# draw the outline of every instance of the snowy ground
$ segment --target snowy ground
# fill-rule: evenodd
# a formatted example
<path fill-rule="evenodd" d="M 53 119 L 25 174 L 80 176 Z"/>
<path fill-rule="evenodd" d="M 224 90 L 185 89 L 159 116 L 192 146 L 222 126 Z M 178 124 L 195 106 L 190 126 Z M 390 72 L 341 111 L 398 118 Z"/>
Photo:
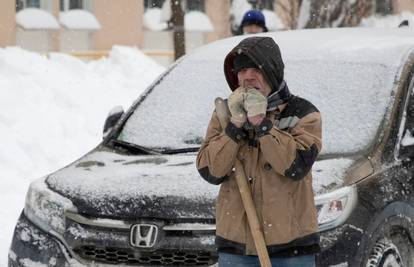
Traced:
<path fill-rule="evenodd" d="M 8 249 L 11 239 L 14 225 L 24 205 L 24 196 L 31 181 L 68 164 L 98 144 L 102 136 L 103 124 L 107 114 L 115 105 L 121 105 L 126 109 L 149 84 L 163 71 L 164 67 L 160 66 L 136 49 L 124 47 L 114 47 L 111 52 L 109 58 L 87 63 L 63 54 L 53 54 L 48 57 L 25 51 L 19 48 L 0 49 L 0 189 L 0 266 L 6 266 Z"/>

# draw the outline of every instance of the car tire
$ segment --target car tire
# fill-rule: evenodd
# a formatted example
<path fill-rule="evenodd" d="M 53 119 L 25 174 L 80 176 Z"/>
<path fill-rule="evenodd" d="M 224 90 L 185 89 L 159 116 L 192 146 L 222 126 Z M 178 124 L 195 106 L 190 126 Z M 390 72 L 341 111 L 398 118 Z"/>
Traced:
<path fill-rule="evenodd" d="M 377 241 L 368 259 L 366 267 L 386 267 L 403 266 L 401 256 L 397 246 L 387 239 Z"/>
<path fill-rule="evenodd" d="M 414 208 L 409 204 L 402 202 L 394 202 L 386 207 L 376 218 L 368 228 L 360 245 L 361 248 L 358 252 L 353 266 L 370 267 L 387 267 L 392 266 L 409 267 L 414 266 Z"/>

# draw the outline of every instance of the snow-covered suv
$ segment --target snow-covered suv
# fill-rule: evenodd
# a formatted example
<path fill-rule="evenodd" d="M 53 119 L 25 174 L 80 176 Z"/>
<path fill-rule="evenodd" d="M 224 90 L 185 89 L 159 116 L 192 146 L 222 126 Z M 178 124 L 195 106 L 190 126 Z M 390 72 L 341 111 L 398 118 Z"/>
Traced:
<path fill-rule="evenodd" d="M 215 264 L 217 255 L 214 244 L 215 223 L 215 203 L 218 187 L 208 184 L 200 178 L 195 167 L 196 152 L 203 138 L 217 96 L 226 97 L 230 92 L 224 78 L 223 63 L 225 54 L 244 37 L 234 37 L 209 44 L 178 61 L 154 82 L 138 99 L 126 113 L 115 109 L 107 120 L 103 142 L 83 157 L 64 168 L 33 182 L 27 194 L 26 204 L 17 224 L 9 254 L 9 266 L 30 266 L 35 263 L 44 264 L 38 266 L 205 266 Z M 321 112 L 323 120 L 323 150 L 313 168 L 315 200 L 317 207 L 322 249 L 317 258 L 318 266 L 336 265 L 341 266 L 414 266 L 414 183 L 413 179 L 414 135 L 414 35 L 407 29 L 322 29 L 269 33 L 264 35 L 273 37 L 280 46 L 286 67 L 286 80 L 292 92 L 310 100 Z"/>

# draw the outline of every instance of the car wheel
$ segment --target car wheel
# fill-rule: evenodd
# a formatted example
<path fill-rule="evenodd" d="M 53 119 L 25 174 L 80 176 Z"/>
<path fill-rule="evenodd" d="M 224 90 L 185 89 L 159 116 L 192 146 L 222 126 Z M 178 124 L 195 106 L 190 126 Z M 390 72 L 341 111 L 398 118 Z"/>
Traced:
<path fill-rule="evenodd" d="M 414 267 L 414 209 L 410 204 L 403 202 L 394 202 L 389 205 L 375 217 L 367 228 L 359 245 L 359 249 L 352 262 L 351 266 L 366 267 Z"/>
<path fill-rule="evenodd" d="M 366 267 L 392 267 L 403 266 L 400 253 L 398 249 L 392 242 L 387 239 L 384 239 L 377 242 L 372 251 L 370 255 Z"/>
<path fill-rule="evenodd" d="M 412 242 L 409 238 L 408 234 L 405 230 L 401 229 L 395 229 L 390 233 L 383 233 L 388 235 L 387 236 L 377 241 L 373 247 L 369 255 L 367 262 L 366 267 L 407 267 L 414 266 L 414 246 Z"/>

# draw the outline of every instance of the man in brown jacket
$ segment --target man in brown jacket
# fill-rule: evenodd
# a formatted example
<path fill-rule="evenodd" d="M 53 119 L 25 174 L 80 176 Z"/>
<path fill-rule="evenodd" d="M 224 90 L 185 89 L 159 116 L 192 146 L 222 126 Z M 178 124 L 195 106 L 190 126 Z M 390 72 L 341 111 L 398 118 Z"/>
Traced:
<path fill-rule="evenodd" d="M 319 241 L 317 217 L 312 186 L 311 168 L 322 146 L 321 138 L 321 117 L 317 108 L 310 102 L 297 96 L 291 95 L 284 79 L 284 65 L 278 45 L 270 37 L 251 37 L 243 40 L 225 57 L 224 70 L 226 79 L 232 92 L 227 101 L 231 115 L 230 122 L 225 129 L 221 128 L 216 112 L 213 113 L 205 138 L 197 157 L 197 168 L 204 179 L 213 184 L 221 184 L 216 209 L 216 243 L 219 254 L 219 266 L 260 266 L 256 251 L 234 175 L 234 165 L 236 157 L 242 162 L 251 187 L 252 194 L 273 266 L 315 266 L 315 255 L 319 250 Z"/>

